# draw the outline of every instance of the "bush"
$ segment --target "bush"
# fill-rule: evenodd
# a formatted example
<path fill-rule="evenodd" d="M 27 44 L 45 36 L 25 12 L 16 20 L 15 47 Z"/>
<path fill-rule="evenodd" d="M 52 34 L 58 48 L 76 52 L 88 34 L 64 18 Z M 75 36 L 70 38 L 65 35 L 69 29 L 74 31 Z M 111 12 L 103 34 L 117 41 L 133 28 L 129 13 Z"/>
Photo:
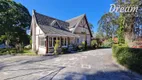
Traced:
<path fill-rule="evenodd" d="M 18 51 L 14 48 L 7 48 L 3 49 L 0 49 L 0 55 L 4 55 L 11 54 L 16 54 Z"/>
<path fill-rule="evenodd" d="M 132 70 L 142 74 L 142 49 L 130 48 L 126 46 L 128 45 L 123 45 L 121 46 L 117 45 L 113 45 L 113 55 L 117 60 L 119 63 Z"/>
<path fill-rule="evenodd" d="M 113 43 L 113 41 L 110 37 L 110 39 L 104 41 L 102 45 L 102 47 L 112 47 Z"/>
<path fill-rule="evenodd" d="M 68 48 L 62 48 L 61 54 L 67 54 L 68 52 Z"/>
<path fill-rule="evenodd" d="M 54 54 L 58 55 L 56 54 L 58 54 L 59 44 L 59 40 L 56 40 L 56 43 L 54 47 Z"/>
<path fill-rule="evenodd" d="M 91 47 L 96 49 L 97 47 L 97 41 L 96 40 L 92 40 L 91 43 Z"/>

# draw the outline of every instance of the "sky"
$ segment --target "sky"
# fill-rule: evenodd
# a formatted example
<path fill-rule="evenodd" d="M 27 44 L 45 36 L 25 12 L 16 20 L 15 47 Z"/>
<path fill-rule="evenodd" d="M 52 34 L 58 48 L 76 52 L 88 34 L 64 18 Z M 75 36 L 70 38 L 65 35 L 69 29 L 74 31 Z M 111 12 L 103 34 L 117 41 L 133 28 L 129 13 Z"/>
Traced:
<path fill-rule="evenodd" d="M 94 32 L 97 32 L 98 26 L 98 22 L 103 14 L 109 12 L 110 4 L 114 3 L 111 1 L 113 0 L 13 0 L 17 2 L 17 3 L 21 3 L 23 5 L 29 10 L 30 14 L 32 14 L 32 11 L 33 9 L 37 11 L 36 12 L 49 16 L 62 20 L 64 20 L 64 21 L 80 15 L 82 14 L 86 14 L 87 16 L 88 22 L 92 24 L 93 24 L 94 28 Z"/>

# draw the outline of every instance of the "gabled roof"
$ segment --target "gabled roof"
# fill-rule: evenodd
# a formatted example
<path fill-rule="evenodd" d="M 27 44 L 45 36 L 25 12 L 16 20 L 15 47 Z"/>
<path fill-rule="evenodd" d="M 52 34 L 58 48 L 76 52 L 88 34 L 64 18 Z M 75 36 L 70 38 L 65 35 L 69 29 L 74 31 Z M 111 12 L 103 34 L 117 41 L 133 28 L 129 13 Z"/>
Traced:
<path fill-rule="evenodd" d="M 69 23 L 69 28 L 74 28 L 78 25 L 85 15 L 85 14 L 78 16 L 74 18 L 67 20 L 65 21 Z"/>
<path fill-rule="evenodd" d="M 34 11 L 34 15 L 36 19 L 36 21 L 38 25 L 45 34 L 46 35 L 53 35 L 64 36 L 77 37 L 79 36 L 72 33 L 68 30 L 69 23 L 65 22 L 64 21 L 49 17 L 38 13 Z M 59 22 L 57 23 L 62 27 L 59 28 L 55 27 L 51 26 L 53 25 L 51 24 L 55 22 Z"/>
<path fill-rule="evenodd" d="M 69 24 L 69 28 L 74 28 L 74 30 L 72 32 L 73 34 L 74 32 L 83 18 L 85 18 L 85 19 L 87 23 L 88 27 L 91 37 L 93 37 L 91 30 L 89 26 L 88 21 L 86 15 L 87 14 L 82 14 L 84 15 L 81 15 L 77 17 L 70 19 L 65 22 L 68 22 Z"/>
<path fill-rule="evenodd" d="M 66 22 L 61 20 L 50 17 L 36 12 L 34 11 L 35 16 L 38 24 L 44 25 L 51 26 L 51 24 L 53 21 L 57 21 L 63 30 L 64 29 L 68 29 L 69 23 Z"/>
<path fill-rule="evenodd" d="M 71 19 L 66 21 L 64 21 L 54 18 L 41 14 L 34 11 L 33 10 L 33 15 L 35 18 L 36 22 L 44 33 L 47 35 L 48 34 L 50 34 L 55 35 L 53 34 L 57 35 L 68 36 L 73 36 L 78 37 L 78 35 L 73 34 L 74 32 L 73 30 L 72 32 L 68 30 L 71 28 L 75 28 L 76 30 L 76 28 L 79 24 L 83 18 L 85 18 L 87 22 L 88 23 L 87 19 L 85 14 L 82 15 Z M 58 24 L 59 26 L 60 27 L 56 27 L 53 25 Z M 89 29 L 91 35 L 92 37 L 92 34 L 90 28 Z M 90 26 L 88 24 L 86 25 Z"/>

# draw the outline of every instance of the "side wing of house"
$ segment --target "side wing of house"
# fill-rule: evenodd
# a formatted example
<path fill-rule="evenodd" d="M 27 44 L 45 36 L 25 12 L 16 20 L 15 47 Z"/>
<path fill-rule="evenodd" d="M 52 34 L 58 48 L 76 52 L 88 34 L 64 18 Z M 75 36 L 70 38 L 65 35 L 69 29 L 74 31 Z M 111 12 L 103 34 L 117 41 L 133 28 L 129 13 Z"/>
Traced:
<path fill-rule="evenodd" d="M 80 45 L 83 41 L 87 41 L 87 45 L 90 46 L 91 44 L 91 40 L 92 34 L 90 29 L 89 24 L 87 20 L 86 15 L 84 15 L 80 21 L 78 23 L 74 29 L 73 33 L 78 34 L 80 37 L 78 41 Z"/>
<path fill-rule="evenodd" d="M 45 42 L 46 42 L 45 38 L 45 34 L 44 33 L 40 28 L 37 23 L 36 18 L 34 12 L 34 10 L 32 16 L 31 28 L 32 42 L 32 50 L 35 52 L 37 52 L 41 54 L 45 54 L 46 52 L 46 47 Z"/>

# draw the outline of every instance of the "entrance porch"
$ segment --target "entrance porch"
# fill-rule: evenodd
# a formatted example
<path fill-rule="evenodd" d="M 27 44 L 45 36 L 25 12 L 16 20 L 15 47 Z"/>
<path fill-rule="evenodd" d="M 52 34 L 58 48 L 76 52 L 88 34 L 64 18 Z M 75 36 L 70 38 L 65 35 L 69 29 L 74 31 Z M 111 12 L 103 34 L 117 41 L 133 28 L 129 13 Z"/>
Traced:
<path fill-rule="evenodd" d="M 77 40 L 79 38 L 75 37 L 63 36 L 47 36 L 46 41 L 46 53 L 48 54 L 49 53 L 53 53 L 54 51 L 54 47 L 56 43 L 56 40 L 59 40 L 59 52 L 63 51 L 62 50 L 62 48 L 66 48 L 71 49 L 72 45 L 75 44 L 73 45 L 78 45 Z"/>

